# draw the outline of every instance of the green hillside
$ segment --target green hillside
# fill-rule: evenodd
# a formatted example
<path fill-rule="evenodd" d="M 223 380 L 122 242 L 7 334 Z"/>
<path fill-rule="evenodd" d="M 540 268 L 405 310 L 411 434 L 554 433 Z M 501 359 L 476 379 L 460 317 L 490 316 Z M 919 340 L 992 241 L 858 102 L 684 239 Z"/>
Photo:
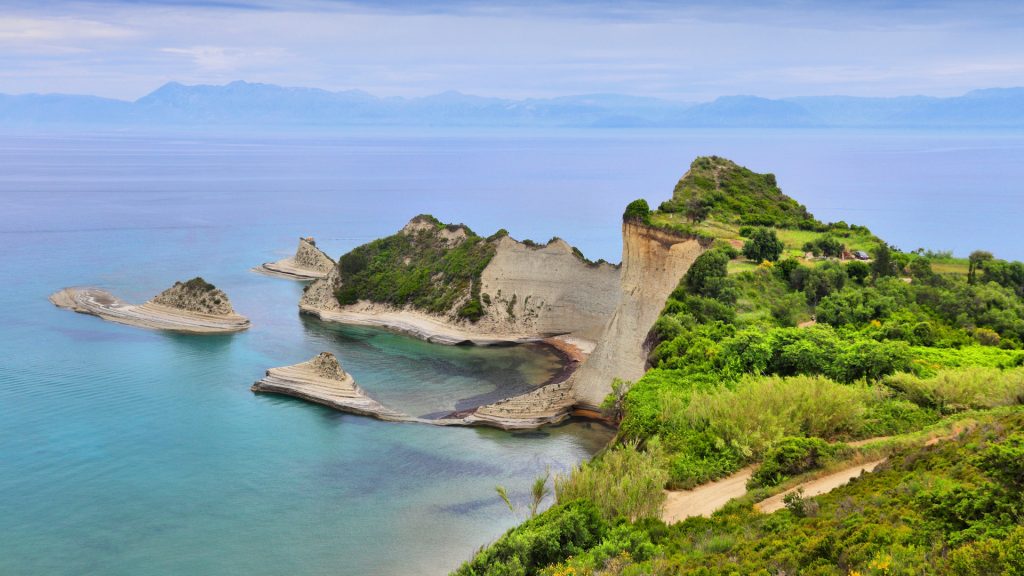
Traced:
<path fill-rule="evenodd" d="M 686 174 L 677 183 L 671 199 L 664 202 L 658 207 L 660 212 L 671 214 L 682 214 L 692 221 L 707 219 L 728 223 L 814 229 L 820 224 L 805 207 L 783 193 L 777 184 L 774 174 L 758 174 L 725 158 L 711 156 L 695 158 Z"/>
<path fill-rule="evenodd" d="M 337 296 L 339 303 L 347 305 L 364 299 L 399 307 L 410 306 L 435 314 L 444 314 L 455 311 L 458 316 L 472 320 L 479 319 L 484 313 L 479 287 L 481 274 L 495 254 L 496 246 L 494 242 L 479 236 L 466 226 L 442 223 L 432 216 L 422 215 L 412 220 L 415 227 L 363 245 L 340 257 L 338 263 L 342 284 Z"/>
<path fill-rule="evenodd" d="M 1008 453 L 1019 454 L 1024 422 L 1019 407 L 1024 401 L 1024 265 L 977 252 L 968 261 L 926 251 L 900 252 L 857 225 L 816 223 L 796 202 L 780 197 L 774 182 L 721 159 L 708 159 L 726 173 L 744 175 L 741 179 L 719 178 L 740 189 L 735 196 L 804 228 L 777 228 L 741 225 L 745 215 L 729 203 L 718 203 L 705 220 L 685 224 L 712 232 L 719 240 L 695 262 L 667 301 L 648 338 L 649 370 L 636 383 L 618 383 L 605 408 L 620 424 L 615 446 L 555 483 L 558 505 L 542 523 L 558 539 L 540 562 L 530 556 L 530 544 L 499 562 L 465 565 L 462 574 L 1016 574 L 1010 550 L 1024 535 L 1013 529 L 1024 521 L 1019 481 L 1002 475 L 1001 467 L 970 459 L 989 444 L 1006 442 Z M 663 489 L 687 489 L 734 473 L 747 466 L 757 467 L 746 499 L 717 517 L 666 528 L 656 516 Z M 815 515 L 786 511 L 768 515 L 755 514 L 749 504 L 824 470 L 887 455 L 891 470 L 807 504 Z M 554 529 L 562 510 L 580 511 L 592 505 L 605 525 L 572 525 L 598 541 L 586 545 Z M 922 448 L 926 431 L 958 429 L 976 422 L 981 434 L 939 449 Z M 870 261 L 842 260 L 842 252 L 859 244 L 870 250 Z M 882 448 L 852 449 L 850 442 L 890 436 Z M 679 217 L 680 213 L 658 211 L 645 214 L 653 226 Z M 514 531 L 505 543 L 520 542 Z"/>

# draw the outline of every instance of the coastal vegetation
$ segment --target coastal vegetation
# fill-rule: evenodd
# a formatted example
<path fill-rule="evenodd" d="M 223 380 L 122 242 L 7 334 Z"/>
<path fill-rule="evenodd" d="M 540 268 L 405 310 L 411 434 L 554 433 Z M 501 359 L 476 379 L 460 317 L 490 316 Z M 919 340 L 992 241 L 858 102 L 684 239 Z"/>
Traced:
<path fill-rule="evenodd" d="M 495 243 L 476 234 L 465 225 L 444 224 L 431 216 L 421 215 L 412 221 L 417 224 L 395 234 L 363 245 L 342 256 L 338 263 L 342 284 L 336 295 L 340 304 L 348 305 L 364 299 L 399 307 L 410 306 L 434 314 L 446 314 L 454 310 L 458 317 L 474 321 L 483 316 L 485 304 L 481 301 L 480 276 L 495 253 Z"/>
<path fill-rule="evenodd" d="M 801 205 L 782 194 L 772 174 L 759 175 L 721 158 L 697 158 L 669 201 L 653 212 L 645 203 L 632 203 L 623 218 L 659 227 L 689 227 L 721 240 L 697 259 L 669 297 L 647 340 L 649 369 L 637 382 L 621 384 L 605 406 L 620 422 L 616 445 L 555 482 L 557 506 L 537 517 L 550 523 L 565 510 L 592 504 L 606 526 L 589 532 L 600 541 L 582 549 L 577 545 L 545 566 L 501 560 L 468 574 L 1021 574 L 1024 512 L 1020 466 L 1024 444 L 1024 265 L 977 251 L 967 260 L 924 250 L 901 252 L 858 225 L 819 222 Z M 687 489 L 731 474 L 753 465 L 748 495 L 713 516 L 666 526 L 660 522 L 660 489 Z M 869 457 L 888 457 L 880 471 L 813 501 L 794 492 L 783 511 L 761 515 L 752 505 L 805 476 Z M 947 430 L 946 436 L 968 429 L 957 438 L 924 447 L 925 430 Z M 521 542 L 527 525 L 508 532 L 495 547 Z M 884 448 L 869 448 L 878 437 L 889 438 Z M 854 250 L 870 254 L 868 261 L 852 258 Z"/>

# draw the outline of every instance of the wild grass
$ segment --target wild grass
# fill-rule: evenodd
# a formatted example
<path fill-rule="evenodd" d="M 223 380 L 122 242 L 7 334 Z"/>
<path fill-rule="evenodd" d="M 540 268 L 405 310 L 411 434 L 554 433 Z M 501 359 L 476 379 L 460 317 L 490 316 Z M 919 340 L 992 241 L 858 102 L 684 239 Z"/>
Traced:
<path fill-rule="evenodd" d="M 670 414 L 670 426 L 705 429 L 722 442 L 739 449 L 740 453 L 752 459 L 758 459 L 784 436 L 810 436 L 833 440 L 857 437 L 860 433 L 868 404 L 879 400 L 880 390 L 866 385 L 843 385 L 821 376 L 798 376 L 785 378 L 777 377 L 747 378 L 733 390 L 725 389 L 694 394 L 685 409 Z"/>
<path fill-rule="evenodd" d="M 898 391 L 909 400 L 921 406 L 933 407 L 943 413 L 959 412 L 970 409 L 983 409 L 1024 403 L 1024 368 L 1002 370 L 995 368 L 975 366 L 953 370 L 941 370 L 933 378 L 921 378 L 905 373 L 891 375 L 884 380 L 885 384 Z"/>
<path fill-rule="evenodd" d="M 622 444 L 591 461 L 576 467 L 566 475 L 556 475 L 554 481 L 556 501 L 560 504 L 583 498 L 594 502 L 604 517 L 610 520 L 621 517 L 634 521 L 643 518 L 659 518 L 664 498 L 663 488 L 668 480 L 668 474 L 663 468 L 664 453 L 658 440 L 648 442 L 645 451 L 638 450 L 636 443 Z"/>

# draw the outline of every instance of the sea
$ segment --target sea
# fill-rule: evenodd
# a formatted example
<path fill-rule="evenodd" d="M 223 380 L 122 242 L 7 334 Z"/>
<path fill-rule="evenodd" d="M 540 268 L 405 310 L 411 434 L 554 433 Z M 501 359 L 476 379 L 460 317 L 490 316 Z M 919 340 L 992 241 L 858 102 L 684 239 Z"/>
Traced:
<path fill-rule="evenodd" d="M 298 363 L 322 351 L 332 351 L 367 393 L 412 415 L 452 410 L 476 398 L 515 393 L 540 384 L 559 371 L 559 358 L 542 347 L 478 348 L 441 346 L 378 330 L 328 324 L 297 314 L 303 284 L 253 273 L 251 267 L 292 254 L 300 236 L 311 236 L 332 257 L 396 230 L 421 212 L 468 225 L 483 236 L 505 227 L 517 239 L 563 237 L 593 259 L 620 260 L 620 213 L 636 197 L 658 205 L 697 155 L 720 154 L 760 172 L 774 172 L 782 188 L 823 220 L 863 224 L 901 249 L 950 250 L 960 256 L 980 247 L 1008 259 L 1024 259 L 1024 135 L 1007 133 L 778 131 L 592 131 L 222 135 L 206 133 L 0 133 L 0 574 L 7 575 L 281 575 L 444 575 L 528 515 L 529 486 L 538 475 L 563 473 L 605 447 L 615 433 L 600 424 L 578 421 L 530 432 L 388 423 L 345 414 L 290 398 L 253 394 L 249 388 L 269 367 Z M 63 286 L 98 286 L 132 302 L 143 302 L 178 280 L 200 276 L 228 292 L 236 310 L 252 319 L 252 329 L 226 337 L 168 334 L 114 324 L 55 308 L 46 297 Z M 495 492 L 507 487 L 514 503 L 511 511 Z"/>

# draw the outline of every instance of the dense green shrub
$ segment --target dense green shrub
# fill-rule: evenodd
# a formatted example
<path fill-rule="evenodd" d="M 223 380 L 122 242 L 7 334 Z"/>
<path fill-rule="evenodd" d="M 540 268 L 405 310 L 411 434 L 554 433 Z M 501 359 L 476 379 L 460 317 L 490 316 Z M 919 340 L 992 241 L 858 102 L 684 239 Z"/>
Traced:
<path fill-rule="evenodd" d="M 623 220 L 628 222 L 637 221 L 645 224 L 649 224 L 651 211 L 647 201 L 643 199 L 638 199 L 627 205 L 623 215 Z"/>
<path fill-rule="evenodd" d="M 767 487 L 777 486 L 792 477 L 825 466 L 839 455 L 850 450 L 843 444 L 832 444 L 816 437 L 787 437 L 782 439 L 768 450 L 758 468 L 752 475 L 747 484 L 748 488 Z"/>
<path fill-rule="evenodd" d="M 767 261 L 773 262 L 778 260 L 784 248 L 783 244 L 778 238 L 775 231 L 768 228 L 761 227 L 754 230 L 751 234 L 749 240 L 743 245 L 742 254 L 748 259 L 756 262 Z"/>
<path fill-rule="evenodd" d="M 461 576 L 529 576 L 538 574 L 542 568 L 563 560 L 572 555 L 582 553 L 600 543 L 609 528 L 595 505 L 585 499 L 560 504 L 512 529 L 493 544 L 483 550 L 470 561 L 462 565 L 454 574 Z"/>
<path fill-rule="evenodd" d="M 731 299 L 731 283 L 728 279 L 727 267 L 730 258 L 723 250 L 710 250 L 700 255 L 694 262 L 684 276 L 681 283 L 690 294 L 712 298 Z M 679 295 L 677 293 L 673 293 L 674 298 Z"/>
<path fill-rule="evenodd" d="M 444 225 L 431 217 L 421 216 L 418 222 L 431 224 L 430 227 L 411 232 L 401 232 L 360 246 L 338 259 L 342 284 L 336 295 L 340 304 L 346 305 L 365 300 L 390 304 L 397 307 L 411 306 L 431 313 L 442 314 L 452 312 L 457 303 L 468 296 L 468 300 L 456 312 L 459 317 L 475 321 L 485 314 L 478 291 L 481 273 L 495 253 L 496 245 L 480 237 L 464 226 Z M 467 238 L 454 244 L 442 236 L 442 230 L 464 232 Z"/>

